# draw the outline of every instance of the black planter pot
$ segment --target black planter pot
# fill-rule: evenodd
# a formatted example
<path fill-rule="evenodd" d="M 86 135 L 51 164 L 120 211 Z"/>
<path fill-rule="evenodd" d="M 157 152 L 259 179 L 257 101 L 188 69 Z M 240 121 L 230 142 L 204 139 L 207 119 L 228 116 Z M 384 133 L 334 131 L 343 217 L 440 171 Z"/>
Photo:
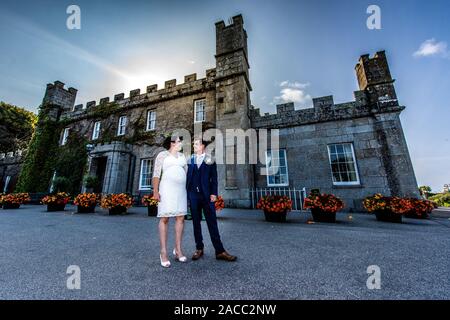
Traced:
<path fill-rule="evenodd" d="M 64 211 L 65 208 L 65 204 L 47 204 L 47 212 L 53 212 L 60 211 Z"/>
<path fill-rule="evenodd" d="M 77 208 L 77 213 L 95 213 L 95 209 L 96 205 L 95 204 L 88 207 L 86 207 L 78 205 Z"/>
<path fill-rule="evenodd" d="M 381 210 L 379 211 L 375 211 L 375 214 L 378 221 L 390 222 L 397 223 L 402 223 L 402 216 L 401 214 L 397 214 L 389 210 Z"/>
<path fill-rule="evenodd" d="M 330 213 L 331 212 L 326 212 L 319 209 L 311 209 L 312 216 L 314 221 L 317 222 L 335 223 L 336 221 L 336 212 Z"/>
<path fill-rule="evenodd" d="M 126 214 L 127 212 L 127 208 L 122 206 L 118 206 L 116 207 L 110 208 L 109 211 L 109 215 L 115 215 Z"/>
<path fill-rule="evenodd" d="M 429 214 L 427 213 L 419 215 L 415 213 L 408 213 L 404 215 L 406 216 L 405 217 L 409 218 L 418 219 L 427 219 L 429 218 Z"/>
<path fill-rule="evenodd" d="M 148 210 L 148 216 L 157 216 L 157 206 L 147 206 Z"/>
<path fill-rule="evenodd" d="M 14 203 L 7 203 L 9 202 L 3 204 L 3 209 L 18 209 L 20 206 L 20 204 Z"/>
<path fill-rule="evenodd" d="M 286 222 L 287 211 L 281 212 L 272 212 L 265 210 L 264 209 L 264 213 L 266 221 L 271 222 Z"/>

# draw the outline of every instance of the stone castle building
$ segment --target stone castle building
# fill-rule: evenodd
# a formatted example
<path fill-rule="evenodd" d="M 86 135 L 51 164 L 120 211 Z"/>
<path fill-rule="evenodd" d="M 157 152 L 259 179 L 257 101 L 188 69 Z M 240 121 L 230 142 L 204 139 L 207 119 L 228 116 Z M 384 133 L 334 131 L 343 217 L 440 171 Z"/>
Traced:
<path fill-rule="evenodd" d="M 216 23 L 216 68 L 206 70 L 206 77 L 198 80 L 196 74 L 186 75 L 183 83 L 177 84 L 175 79 L 166 81 L 163 89 L 151 84 L 143 93 L 138 89 L 130 91 L 128 98 L 122 93 L 115 95 L 113 99 L 105 98 L 82 105 L 74 106 L 77 90 L 73 88 L 65 89 L 63 83 L 59 81 L 47 85 L 43 105 L 51 105 L 53 118 L 68 124 L 61 134 L 61 144 L 65 143 L 69 134 L 75 131 L 90 140 L 88 171 L 90 175 L 97 176 L 101 182 L 100 191 L 107 193 L 129 192 L 133 194 L 147 193 L 151 186 L 153 161 L 160 149 L 161 135 L 181 127 L 192 132 L 196 124 L 225 131 L 225 129 L 280 129 L 280 150 L 267 151 L 266 160 L 278 158 L 279 171 L 271 175 L 261 175 L 260 170 L 266 164 L 230 164 L 218 165 L 219 191 L 230 207 L 250 207 L 252 203 L 251 188 L 298 188 L 315 189 L 340 196 L 346 203 L 347 208 L 361 209 L 361 198 L 379 192 L 388 195 L 418 196 L 417 184 L 399 116 L 405 107 L 399 105 L 385 53 L 379 51 L 372 57 L 365 55 L 361 56 L 355 68 L 360 90 L 354 92 L 355 101 L 335 105 L 332 95 L 313 99 L 313 108 L 295 111 L 293 103 L 278 105 L 275 114 L 260 114 L 259 110 L 251 105 L 250 96 L 251 86 L 247 46 L 247 37 L 242 16 L 237 15 L 228 26 L 222 21 Z M 227 151 L 235 147 L 224 145 Z"/>

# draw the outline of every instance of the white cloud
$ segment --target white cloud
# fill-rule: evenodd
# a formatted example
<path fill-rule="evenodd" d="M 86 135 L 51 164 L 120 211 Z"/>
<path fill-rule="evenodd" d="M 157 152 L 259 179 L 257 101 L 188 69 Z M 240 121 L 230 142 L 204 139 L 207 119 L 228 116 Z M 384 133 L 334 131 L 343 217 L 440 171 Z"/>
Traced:
<path fill-rule="evenodd" d="M 412 55 L 415 57 L 423 57 L 438 56 L 450 58 L 450 53 L 447 48 L 448 47 L 446 42 L 442 41 L 439 42 L 433 38 L 425 41 L 421 44 L 419 49 Z"/>
<path fill-rule="evenodd" d="M 312 104 L 312 97 L 304 90 L 311 84 L 307 83 L 303 83 L 296 81 L 293 82 L 286 80 L 279 83 L 280 88 L 281 87 L 279 96 L 275 96 L 273 100 L 270 104 L 273 105 L 291 102 L 293 102 L 299 105 L 303 108 L 310 107 Z"/>
<path fill-rule="evenodd" d="M 295 88 L 304 89 L 310 85 L 309 83 L 301 83 L 297 81 L 291 82 L 286 80 L 279 83 L 280 88 L 281 87 L 286 87 Z"/>

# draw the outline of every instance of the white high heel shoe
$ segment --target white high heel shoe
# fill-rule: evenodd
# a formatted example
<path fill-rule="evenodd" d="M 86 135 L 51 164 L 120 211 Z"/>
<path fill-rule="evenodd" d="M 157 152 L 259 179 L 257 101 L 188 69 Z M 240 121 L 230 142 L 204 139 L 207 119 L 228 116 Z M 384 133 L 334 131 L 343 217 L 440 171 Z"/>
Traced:
<path fill-rule="evenodd" d="M 176 260 L 178 260 L 180 262 L 185 262 L 187 261 L 187 257 L 186 256 L 178 257 L 176 253 L 176 251 L 177 250 L 173 249 L 173 254 Z"/>
<path fill-rule="evenodd" d="M 171 264 L 170 261 L 163 262 L 161 254 L 160 255 L 160 262 L 162 267 L 166 268 L 170 267 Z"/>

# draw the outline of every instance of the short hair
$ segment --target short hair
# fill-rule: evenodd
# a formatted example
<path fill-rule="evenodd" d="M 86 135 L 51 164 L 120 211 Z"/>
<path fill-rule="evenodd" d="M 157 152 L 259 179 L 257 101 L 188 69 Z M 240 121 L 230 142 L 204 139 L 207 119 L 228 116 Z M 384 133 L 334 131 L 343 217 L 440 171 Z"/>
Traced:
<path fill-rule="evenodd" d="M 174 143 L 179 138 L 182 142 L 183 138 L 183 137 L 175 135 L 173 136 L 169 136 L 165 138 L 162 145 L 167 150 L 169 150 L 171 146 L 171 143 Z"/>
<path fill-rule="evenodd" d="M 200 144 L 204 145 L 205 149 L 210 143 L 211 145 L 212 141 L 208 141 L 204 140 L 203 139 L 199 137 L 200 138 L 194 138 L 194 142 L 196 141 L 200 141 Z"/>

